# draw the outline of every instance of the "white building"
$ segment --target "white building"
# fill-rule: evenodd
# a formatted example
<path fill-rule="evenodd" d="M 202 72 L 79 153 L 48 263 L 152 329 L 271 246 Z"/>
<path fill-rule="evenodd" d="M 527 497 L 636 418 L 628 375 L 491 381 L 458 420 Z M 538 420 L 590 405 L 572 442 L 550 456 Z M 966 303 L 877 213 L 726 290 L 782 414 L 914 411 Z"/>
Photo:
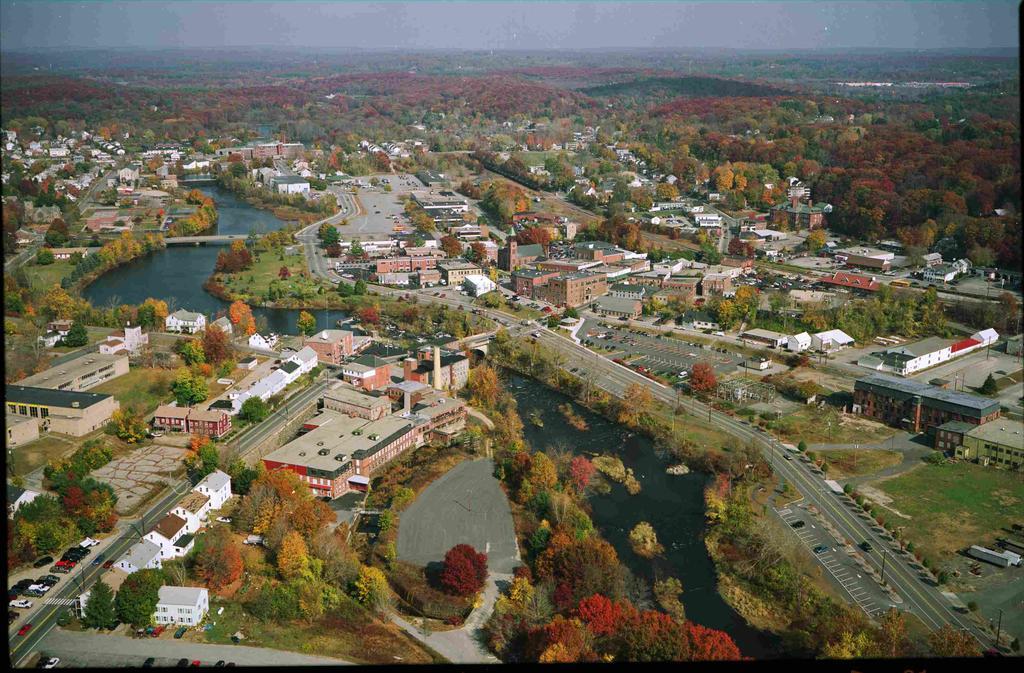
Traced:
<path fill-rule="evenodd" d="M 787 342 L 787 350 L 794 352 L 803 352 L 812 346 L 812 337 L 806 332 L 802 332 L 798 334 L 790 336 Z"/>
<path fill-rule="evenodd" d="M 193 490 L 209 497 L 209 510 L 219 510 L 224 504 L 228 500 L 232 497 L 231 482 L 230 476 L 220 470 L 215 470 L 196 485 Z"/>
<path fill-rule="evenodd" d="M 698 227 L 705 228 L 710 228 L 719 227 L 721 224 L 721 216 L 713 213 L 694 213 L 693 218 Z"/>
<path fill-rule="evenodd" d="M 219 328 L 225 333 L 230 336 L 233 335 L 233 326 L 230 320 L 227 316 L 222 316 L 211 323 Z"/>
<path fill-rule="evenodd" d="M 249 337 L 248 344 L 250 348 L 258 348 L 268 350 L 272 350 L 276 345 L 278 341 L 278 336 L 272 333 L 265 336 L 255 333 Z"/>
<path fill-rule="evenodd" d="M 297 176 L 275 176 L 271 181 L 271 185 L 278 193 L 291 194 L 304 194 L 310 192 L 310 183 L 304 178 Z"/>
<path fill-rule="evenodd" d="M 472 296 L 477 297 L 497 289 L 497 285 L 487 277 L 479 274 L 471 274 L 464 277 L 463 282 L 464 287 Z"/>
<path fill-rule="evenodd" d="M 190 333 L 190 334 L 205 330 L 206 320 L 204 314 L 192 312 L 182 309 L 180 309 L 167 316 L 165 323 L 165 328 L 170 332 Z"/>
<path fill-rule="evenodd" d="M 187 495 L 169 512 L 185 520 L 185 534 L 195 534 L 208 519 L 208 513 L 211 509 L 209 496 L 193 491 Z"/>
<path fill-rule="evenodd" d="M 162 568 L 161 547 L 148 539 L 144 539 L 134 545 L 115 563 L 116 567 L 129 574 L 145 569 Z"/>
<path fill-rule="evenodd" d="M 301 376 L 317 366 L 317 354 L 311 347 L 305 346 L 282 363 L 280 368 L 254 383 L 248 390 L 238 393 L 228 394 L 232 404 L 232 414 L 237 414 L 246 400 L 250 397 L 256 396 L 265 401 L 282 390 Z"/>
<path fill-rule="evenodd" d="M 158 546 L 161 560 L 181 557 L 188 553 L 194 545 L 194 537 L 186 530 L 187 524 L 184 518 L 170 512 L 149 532 L 143 538 Z"/>
<path fill-rule="evenodd" d="M 209 608 L 209 597 L 207 588 L 168 586 L 162 586 L 159 590 L 158 601 L 154 615 L 154 620 L 159 624 L 178 624 L 188 626 L 194 626 L 200 624 L 208 612 Z"/>
<path fill-rule="evenodd" d="M 28 489 L 24 489 L 7 483 L 7 492 L 8 516 L 12 517 L 20 507 L 31 502 L 40 495 L 38 492 Z"/>
<path fill-rule="evenodd" d="M 843 348 L 855 342 L 854 339 L 840 330 L 834 329 L 814 334 L 811 338 L 811 347 L 817 351 L 832 352 Z"/>
<path fill-rule="evenodd" d="M 131 354 L 135 354 L 139 353 L 142 347 L 149 344 L 149 335 L 142 333 L 142 326 L 126 326 L 124 330 L 119 331 L 107 336 L 104 342 L 99 345 L 99 352 L 106 354 L 114 354 L 120 352 L 127 352 Z"/>

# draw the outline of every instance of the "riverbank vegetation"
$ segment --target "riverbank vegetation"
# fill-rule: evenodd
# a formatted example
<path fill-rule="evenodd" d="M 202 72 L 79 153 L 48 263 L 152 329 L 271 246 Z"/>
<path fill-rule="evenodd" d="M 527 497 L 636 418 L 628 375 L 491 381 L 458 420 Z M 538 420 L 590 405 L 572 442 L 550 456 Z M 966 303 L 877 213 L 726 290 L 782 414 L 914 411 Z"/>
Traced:
<path fill-rule="evenodd" d="M 231 163 L 229 169 L 218 173 L 217 182 L 219 186 L 237 195 L 254 207 L 270 211 L 280 219 L 287 221 L 298 221 L 305 225 L 336 213 L 338 209 L 335 194 L 328 192 L 322 193 L 317 200 L 308 199 L 304 194 L 288 194 L 278 193 L 256 182 L 246 174 L 244 163 Z"/>

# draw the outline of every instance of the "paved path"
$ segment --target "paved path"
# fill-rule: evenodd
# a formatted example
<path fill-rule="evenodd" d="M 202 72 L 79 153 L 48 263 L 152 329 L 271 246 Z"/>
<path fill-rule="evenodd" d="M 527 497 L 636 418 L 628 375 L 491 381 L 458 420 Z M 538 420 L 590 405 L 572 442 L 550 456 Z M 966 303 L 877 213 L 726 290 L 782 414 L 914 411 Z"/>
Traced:
<path fill-rule="evenodd" d="M 60 667 L 140 667 L 147 657 L 155 657 L 157 666 L 174 666 L 179 659 L 200 660 L 204 666 L 211 666 L 218 660 L 231 661 L 243 666 L 304 665 L 341 665 L 351 663 L 343 660 L 288 651 L 235 645 L 217 645 L 162 638 L 137 639 L 123 636 L 97 633 L 93 631 L 77 632 L 54 629 L 41 641 L 39 650 L 61 659 Z"/>
<path fill-rule="evenodd" d="M 899 431 L 892 438 L 871 443 L 855 444 L 808 444 L 808 450 L 815 451 L 842 450 L 875 450 L 879 449 L 899 452 L 902 456 L 901 462 L 897 464 L 867 475 L 845 478 L 840 481 L 856 486 L 865 483 L 900 475 L 905 473 L 920 465 L 925 457 L 933 453 L 933 449 L 923 440 L 923 436 L 910 434 L 904 431 Z"/>
<path fill-rule="evenodd" d="M 485 646 L 483 626 L 491 615 L 495 603 L 501 591 L 511 583 L 513 575 L 506 573 L 490 574 L 483 592 L 483 603 L 471 613 L 462 628 L 426 634 L 417 626 L 389 611 L 388 616 L 396 624 L 402 627 L 413 637 L 432 648 L 451 662 L 456 664 L 477 663 L 501 663 Z"/>
<path fill-rule="evenodd" d="M 492 420 L 488 417 L 478 410 L 471 407 L 467 407 L 467 413 L 471 416 L 475 418 L 480 421 L 490 429 L 494 429 L 494 424 Z"/>

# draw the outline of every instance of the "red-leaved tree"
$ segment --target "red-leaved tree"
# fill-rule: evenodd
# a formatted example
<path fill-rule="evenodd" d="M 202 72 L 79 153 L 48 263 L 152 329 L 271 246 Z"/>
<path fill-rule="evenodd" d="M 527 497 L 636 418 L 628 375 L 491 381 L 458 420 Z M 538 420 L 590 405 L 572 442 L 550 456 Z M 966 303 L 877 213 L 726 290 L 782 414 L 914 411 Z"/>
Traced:
<path fill-rule="evenodd" d="M 487 576 L 487 554 L 479 553 L 471 546 L 467 544 L 460 544 L 455 546 L 446 553 L 440 577 L 440 582 L 444 590 L 452 594 L 463 596 L 475 593 L 481 589 Z"/>
<path fill-rule="evenodd" d="M 594 635 L 601 636 L 612 635 L 616 631 L 623 616 L 621 606 L 600 594 L 595 594 L 580 601 L 576 613 Z"/>
<path fill-rule="evenodd" d="M 714 389 L 717 385 L 717 380 L 712 366 L 706 362 L 698 362 L 693 365 L 691 369 L 689 382 L 692 389 L 699 392 L 706 392 Z"/>
<path fill-rule="evenodd" d="M 583 456 L 577 456 L 572 459 L 569 468 L 570 478 L 577 491 L 581 492 L 585 490 L 594 474 L 595 468 L 589 459 Z"/>
<path fill-rule="evenodd" d="M 713 629 L 688 621 L 685 626 L 690 645 L 690 656 L 693 661 L 709 661 L 740 660 L 741 656 L 739 649 L 729 635 L 722 631 Z"/>

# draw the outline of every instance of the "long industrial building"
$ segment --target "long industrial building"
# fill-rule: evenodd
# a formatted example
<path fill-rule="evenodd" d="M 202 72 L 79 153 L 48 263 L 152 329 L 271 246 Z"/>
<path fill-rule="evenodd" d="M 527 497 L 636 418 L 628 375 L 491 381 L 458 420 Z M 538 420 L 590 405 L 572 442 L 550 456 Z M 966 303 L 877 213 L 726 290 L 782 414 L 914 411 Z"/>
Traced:
<path fill-rule="evenodd" d="M 950 421 L 957 421 L 976 426 L 995 420 L 1001 414 L 998 401 L 966 393 L 947 390 L 926 384 L 886 375 L 873 375 L 856 381 L 854 389 L 854 405 L 864 415 L 892 426 L 915 432 L 930 431 Z"/>

